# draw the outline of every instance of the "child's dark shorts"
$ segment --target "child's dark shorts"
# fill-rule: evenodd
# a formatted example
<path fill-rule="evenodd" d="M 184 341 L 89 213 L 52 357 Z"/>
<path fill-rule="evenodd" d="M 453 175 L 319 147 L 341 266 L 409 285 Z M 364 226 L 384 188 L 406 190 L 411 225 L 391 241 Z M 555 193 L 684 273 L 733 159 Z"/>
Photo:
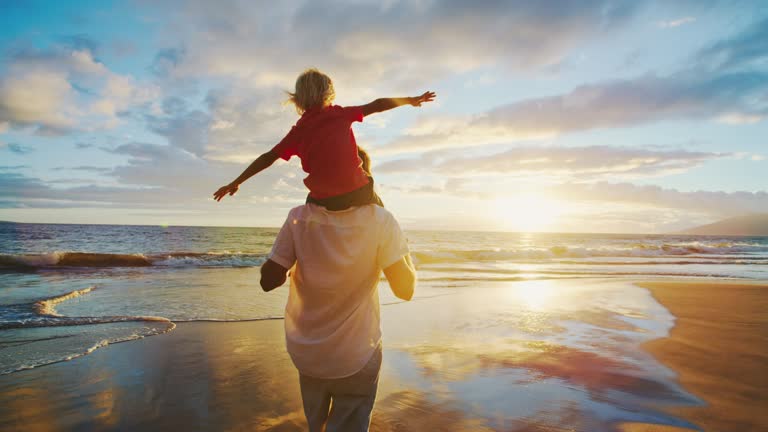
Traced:
<path fill-rule="evenodd" d="M 350 192 L 337 196 L 320 199 L 313 198 L 308 195 L 306 201 L 307 204 L 311 203 L 322 206 L 331 211 L 338 211 L 347 209 L 351 207 L 371 204 L 375 204 L 384 207 L 383 202 L 374 190 L 374 182 L 373 178 L 369 176 L 369 182 L 364 186 Z"/>

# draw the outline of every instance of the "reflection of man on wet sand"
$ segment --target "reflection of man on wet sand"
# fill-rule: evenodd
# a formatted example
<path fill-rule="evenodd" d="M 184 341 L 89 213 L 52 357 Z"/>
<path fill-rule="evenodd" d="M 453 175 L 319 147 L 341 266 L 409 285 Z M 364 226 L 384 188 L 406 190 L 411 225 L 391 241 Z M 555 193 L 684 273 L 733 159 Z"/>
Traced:
<path fill-rule="evenodd" d="M 282 285 L 290 268 L 290 291 L 285 313 L 286 347 L 300 375 L 300 385 L 305 414 L 311 431 L 367 431 L 377 390 L 382 355 L 379 301 L 377 287 L 382 269 L 395 296 L 408 301 L 413 295 L 416 277 L 405 238 L 396 220 L 385 208 L 371 204 L 334 212 L 311 203 L 292 209 L 278 235 L 268 259 L 261 268 L 261 285 L 266 292 Z"/>

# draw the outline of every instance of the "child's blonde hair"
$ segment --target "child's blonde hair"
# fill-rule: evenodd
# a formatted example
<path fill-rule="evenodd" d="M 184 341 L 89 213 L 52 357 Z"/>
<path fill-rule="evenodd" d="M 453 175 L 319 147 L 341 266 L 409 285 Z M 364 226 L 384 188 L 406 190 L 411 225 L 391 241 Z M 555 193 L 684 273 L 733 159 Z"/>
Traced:
<path fill-rule="evenodd" d="M 322 107 L 330 104 L 335 99 L 335 92 L 332 81 L 329 77 L 313 67 L 304 71 L 297 79 L 295 85 L 295 93 L 288 92 L 289 96 L 289 101 L 294 104 L 298 113 L 301 114 L 310 109 L 316 107 Z"/>

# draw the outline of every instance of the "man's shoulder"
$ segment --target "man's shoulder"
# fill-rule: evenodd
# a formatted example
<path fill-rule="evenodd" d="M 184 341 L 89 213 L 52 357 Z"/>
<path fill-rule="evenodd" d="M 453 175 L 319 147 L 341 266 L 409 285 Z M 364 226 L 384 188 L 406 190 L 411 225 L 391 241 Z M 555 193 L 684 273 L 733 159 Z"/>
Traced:
<path fill-rule="evenodd" d="M 394 216 L 390 211 L 383 207 L 378 205 L 371 205 L 372 209 L 373 208 L 377 218 L 377 220 L 395 220 Z"/>

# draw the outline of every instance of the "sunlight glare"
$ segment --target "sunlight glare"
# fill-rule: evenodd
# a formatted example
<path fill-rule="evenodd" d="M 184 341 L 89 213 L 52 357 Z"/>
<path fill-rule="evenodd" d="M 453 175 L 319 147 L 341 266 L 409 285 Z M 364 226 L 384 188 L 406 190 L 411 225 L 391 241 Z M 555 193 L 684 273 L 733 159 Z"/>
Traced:
<path fill-rule="evenodd" d="M 554 284 L 549 281 L 527 281 L 529 282 L 518 283 L 511 286 L 510 294 L 514 302 L 523 306 L 528 310 L 540 312 L 553 307 L 555 289 Z"/>
<path fill-rule="evenodd" d="M 543 196 L 535 195 L 517 195 L 519 196 L 501 197 L 497 198 L 494 202 L 494 214 L 498 217 L 500 224 L 504 229 L 519 232 L 540 232 L 554 229 L 554 225 L 564 212 L 564 207 L 562 203 Z"/>

